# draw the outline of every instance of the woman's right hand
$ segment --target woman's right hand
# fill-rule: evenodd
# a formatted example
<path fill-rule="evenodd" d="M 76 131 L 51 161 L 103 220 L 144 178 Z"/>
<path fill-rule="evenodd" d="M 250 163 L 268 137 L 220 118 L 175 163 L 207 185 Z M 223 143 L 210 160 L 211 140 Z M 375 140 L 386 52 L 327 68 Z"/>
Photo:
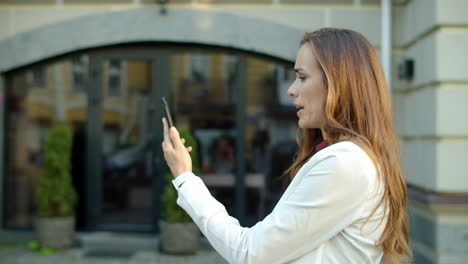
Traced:
<path fill-rule="evenodd" d="M 163 117 L 163 131 L 164 139 L 162 143 L 162 148 L 164 153 L 164 157 L 174 177 L 178 176 L 185 172 L 192 172 L 192 161 L 189 152 L 192 152 L 192 147 L 184 147 L 185 140 L 180 138 L 179 133 L 175 127 L 168 128 L 167 120 Z"/>

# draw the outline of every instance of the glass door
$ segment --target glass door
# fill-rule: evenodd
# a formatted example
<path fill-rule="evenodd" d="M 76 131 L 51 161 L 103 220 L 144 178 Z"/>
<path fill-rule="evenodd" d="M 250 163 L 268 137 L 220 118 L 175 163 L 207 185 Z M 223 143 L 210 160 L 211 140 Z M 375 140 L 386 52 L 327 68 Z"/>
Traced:
<path fill-rule="evenodd" d="M 152 178 L 154 169 L 152 143 L 154 132 L 154 109 L 152 100 L 154 93 L 152 86 L 152 62 L 143 60 L 105 59 L 102 63 L 102 105 L 101 109 L 102 127 L 102 182 L 101 225 L 152 225 Z"/>
<path fill-rule="evenodd" d="M 160 142 L 160 125 L 156 123 L 157 116 L 161 116 L 161 111 L 157 107 L 160 102 L 155 100 L 156 96 L 160 97 L 163 89 L 156 90 L 156 79 L 168 78 L 156 73 L 155 68 L 158 63 L 155 55 L 147 51 L 136 55 L 127 51 L 122 53 L 114 51 L 106 51 L 106 53 L 93 56 L 91 68 L 92 84 L 90 94 L 90 104 L 88 133 L 90 134 L 89 147 L 88 172 L 89 178 L 88 213 L 91 224 L 90 229 L 133 231 L 141 230 L 148 231 L 157 229 L 156 224 L 159 212 L 159 201 L 155 199 L 158 187 L 157 182 L 161 173 L 157 160 L 158 150 L 156 142 Z"/>
<path fill-rule="evenodd" d="M 238 53 L 218 50 L 211 50 L 196 48 L 184 48 L 170 53 L 170 61 L 176 70 L 171 74 L 170 91 L 177 127 L 182 134 L 190 134 L 196 140 L 198 148 L 195 152 L 193 163 L 194 172 L 198 174 L 210 190 L 214 197 L 225 206 L 229 214 L 236 216 L 242 223 L 245 205 L 244 188 L 245 168 L 244 170 L 243 130 L 244 122 L 242 118 L 244 116 L 243 99 L 244 83 L 241 79 L 243 67 L 241 64 L 244 58 Z"/>

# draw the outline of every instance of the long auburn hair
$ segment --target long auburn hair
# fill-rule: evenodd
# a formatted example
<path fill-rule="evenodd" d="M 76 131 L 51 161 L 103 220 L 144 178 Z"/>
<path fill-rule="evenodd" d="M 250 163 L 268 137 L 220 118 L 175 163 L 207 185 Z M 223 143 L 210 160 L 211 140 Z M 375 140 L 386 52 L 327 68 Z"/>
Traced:
<path fill-rule="evenodd" d="M 384 192 L 382 198 L 368 219 L 372 216 L 380 205 L 384 204 L 384 215 L 388 215 L 388 220 L 377 246 L 382 246 L 384 253 L 385 263 L 398 263 L 411 255 L 408 243 L 407 188 L 400 168 L 400 156 L 397 138 L 394 130 L 391 109 L 391 100 L 382 68 L 375 50 L 364 36 L 354 31 L 343 29 L 325 28 L 304 35 L 301 45 L 309 45 L 312 49 L 322 71 L 327 92 L 324 129 L 327 136 L 327 141 L 331 144 L 344 140 L 352 141 L 365 150 L 372 160 L 377 170 L 379 183 L 384 182 Z M 299 170 L 315 152 L 315 146 L 323 140 L 320 129 L 303 129 L 299 128 L 296 137 L 298 148 L 293 164 L 285 173 L 292 180 Z"/>

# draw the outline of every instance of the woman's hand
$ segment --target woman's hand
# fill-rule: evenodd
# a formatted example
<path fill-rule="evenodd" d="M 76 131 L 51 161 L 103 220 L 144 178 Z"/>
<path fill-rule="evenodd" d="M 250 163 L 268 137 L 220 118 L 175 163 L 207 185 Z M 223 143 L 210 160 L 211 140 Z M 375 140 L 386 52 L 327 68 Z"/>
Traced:
<path fill-rule="evenodd" d="M 180 138 L 179 133 L 175 127 L 168 128 L 167 120 L 163 117 L 163 131 L 164 139 L 162 143 L 162 148 L 164 153 L 164 157 L 174 177 L 176 177 L 187 171 L 192 171 L 192 163 L 191 158 L 189 154 L 192 150 L 192 147 L 184 147 L 185 140 Z"/>

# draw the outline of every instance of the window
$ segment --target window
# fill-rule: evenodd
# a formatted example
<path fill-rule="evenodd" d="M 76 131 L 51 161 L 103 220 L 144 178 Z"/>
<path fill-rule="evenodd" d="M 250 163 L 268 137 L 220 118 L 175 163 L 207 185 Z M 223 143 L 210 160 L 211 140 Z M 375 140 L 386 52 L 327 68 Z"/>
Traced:
<path fill-rule="evenodd" d="M 276 85 L 277 89 L 278 103 L 281 105 L 288 106 L 293 105 L 293 103 L 294 99 L 288 95 L 287 91 L 291 85 L 294 80 L 294 72 L 290 70 L 292 69 L 284 65 L 280 64 L 276 64 L 274 68 L 275 69 L 275 73 Z"/>
<path fill-rule="evenodd" d="M 80 58 L 76 58 L 72 59 L 72 79 L 73 91 L 77 92 L 84 91 L 85 87 L 85 83 L 84 76 L 85 69 L 84 64 Z"/>
<path fill-rule="evenodd" d="M 111 96 L 120 96 L 121 92 L 121 81 L 122 65 L 120 60 L 110 60 L 109 65 L 109 72 L 108 74 L 109 78 L 108 95 Z"/>
<path fill-rule="evenodd" d="M 33 82 L 34 87 L 39 88 L 45 88 L 46 84 L 45 77 L 45 72 L 44 67 L 40 66 L 36 66 L 32 71 L 33 75 Z"/>
<path fill-rule="evenodd" d="M 227 83 L 227 88 L 228 90 L 226 96 L 227 94 L 227 100 L 228 102 L 232 102 L 236 96 L 236 90 L 234 86 L 235 79 L 238 73 L 239 61 L 239 57 L 237 56 L 231 55 L 227 55 L 224 57 L 225 71 Z"/>
<path fill-rule="evenodd" d="M 208 58 L 210 58 L 206 55 L 200 54 L 193 54 L 195 55 L 190 55 L 189 60 L 189 66 L 188 75 L 189 73 L 188 79 L 192 81 L 199 82 L 204 82 L 208 79 L 209 67 L 209 62 Z"/>
<path fill-rule="evenodd" d="M 65 84 L 71 74 L 66 67 L 75 63 L 72 59 L 63 59 L 58 61 L 50 61 L 44 64 L 31 66 L 24 70 L 12 72 L 6 75 L 7 85 L 6 93 L 5 134 L 5 172 L 4 176 L 5 192 L 5 215 L 4 219 L 6 228 L 33 228 L 33 221 L 36 213 L 35 204 L 35 192 L 43 170 L 43 164 L 45 157 L 44 140 L 48 131 L 56 124 L 86 124 L 88 117 L 82 113 L 87 113 L 87 105 L 86 100 L 80 101 L 74 97 L 71 90 Z M 79 150 L 85 143 L 72 145 L 72 152 L 76 153 L 71 159 L 74 184 L 83 182 L 84 176 L 83 168 L 86 153 Z M 78 131 L 73 127 L 74 132 Z"/>

